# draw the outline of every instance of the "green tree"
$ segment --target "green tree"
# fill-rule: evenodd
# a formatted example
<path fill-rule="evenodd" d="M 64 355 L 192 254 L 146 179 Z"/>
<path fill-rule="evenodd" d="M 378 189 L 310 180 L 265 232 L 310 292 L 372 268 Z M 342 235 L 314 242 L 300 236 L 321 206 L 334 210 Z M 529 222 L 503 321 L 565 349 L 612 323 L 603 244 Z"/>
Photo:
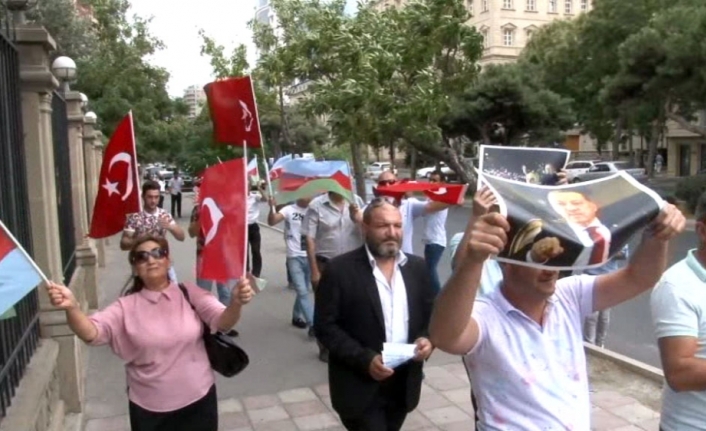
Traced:
<path fill-rule="evenodd" d="M 37 3 L 35 7 L 28 10 L 26 15 L 29 21 L 42 23 L 57 42 L 57 50 L 52 54 L 56 57 L 61 56 L 68 56 L 75 60 L 88 57 L 94 54 L 97 46 L 97 34 L 90 19 L 77 15 L 73 0 L 44 0 Z"/>
<path fill-rule="evenodd" d="M 571 100 L 563 97 L 545 88 L 538 76 L 532 69 L 517 63 L 500 65 L 488 65 L 478 79 L 457 99 L 455 108 L 445 121 L 445 131 L 447 135 L 456 137 L 463 136 L 472 141 L 480 141 L 485 144 L 518 145 L 545 145 L 551 142 L 546 140 L 559 136 L 562 130 L 570 128 L 575 120 L 571 108 Z"/>

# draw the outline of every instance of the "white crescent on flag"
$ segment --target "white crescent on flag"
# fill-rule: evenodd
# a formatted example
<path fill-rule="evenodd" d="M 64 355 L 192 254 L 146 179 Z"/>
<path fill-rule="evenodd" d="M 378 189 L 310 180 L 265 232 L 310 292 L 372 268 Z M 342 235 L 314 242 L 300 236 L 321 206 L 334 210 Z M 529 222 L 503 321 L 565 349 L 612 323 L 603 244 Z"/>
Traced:
<path fill-rule="evenodd" d="M 122 152 L 115 155 L 110 161 L 108 168 L 108 173 L 112 169 L 113 165 L 119 162 L 125 162 L 128 166 L 128 174 L 126 184 L 126 189 L 124 194 L 122 198 L 123 201 L 127 200 L 131 194 L 134 186 L 133 182 L 132 163 L 132 158 L 130 154 L 126 152 Z M 107 181 L 107 185 L 102 186 L 107 189 L 110 197 L 114 192 L 118 193 L 116 186 L 118 184 Z"/>
<path fill-rule="evenodd" d="M 431 191 L 431 193 L 433 193 L 437 195 L 442 195 L 447 193 L 447 189 L 444 187 L 441 188 L 435 191 Z"/>
<path fill-rule="evenodd" d="M 208 207 L 212 222 L 212 226 L 211 226 L 206 234 L 204 244 L 207 245 L 211 242 L 218 232 L 219 223 L 223 219 L 224 215 L 217 204 L 213 198 L 209 197 L 203 199 L 202 207 Z"/>
<path fill-rule="evenodd" d="M 253 118 L 253 116 L 246 103 L 241 100 L 238 100 L 239 103 L 241 107 L 243 113 L 242 120 L 244 121 L 245 127 L 246 132 L 250 132 L 252 128 Z"/>

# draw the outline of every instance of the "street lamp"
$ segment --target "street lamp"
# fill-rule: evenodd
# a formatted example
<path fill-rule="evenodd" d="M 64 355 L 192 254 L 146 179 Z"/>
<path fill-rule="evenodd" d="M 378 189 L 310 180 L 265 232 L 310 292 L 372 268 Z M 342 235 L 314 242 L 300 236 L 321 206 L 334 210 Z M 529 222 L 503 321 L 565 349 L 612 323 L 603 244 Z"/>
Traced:
<path fill-rule="evenodd" d="M 5 0 L 7 10 L 12 11 L 13 21 L 14 25 L 22 24 L 26 24 L 25 12 L 28 8 L 30 1 L 28 0 Z"/>
<path fill-rule="evenodd" d="M 76 70 L 77 70 L 75 62 L 71 58 L 64 56 L 56 58 L 52 64 L 52 72 L 62 84 L 62 92 L 67 93 L 70 89 L 69 83 L 74 81 L 76 77 Z"/>
<path fill-rule="evenodd" d="M 86 119 L 97 120 L 97 115 L 92 111 L 90 111 L 84 115 Z"/>
<path fill-rule="evenodd" d="M 84 93 L 80 93 L 81 101 L 81 107 L 84 111 L 87 107 L 88 103 L 88 98 Z"/>

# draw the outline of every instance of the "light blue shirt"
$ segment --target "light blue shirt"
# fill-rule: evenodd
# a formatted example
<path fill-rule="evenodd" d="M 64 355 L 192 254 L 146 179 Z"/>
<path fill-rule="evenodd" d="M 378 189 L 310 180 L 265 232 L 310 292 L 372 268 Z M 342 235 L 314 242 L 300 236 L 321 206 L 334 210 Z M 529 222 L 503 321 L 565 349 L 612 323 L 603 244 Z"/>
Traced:
<path fill-rule="evenodd" d="M 503 280 L 503 276 L 501 268 L 498 262 L 493 259 L 489 259 L 484 262 L 481 278 L 480 287 L 477 296 L 480 297 L 485 297 L 497 290 L 498 290 Z M 463 237 L 464 233 L 456 233 L 451 239 L 448 246 L 452 261 L 459 244 Z M 452 264 L 452 271 L 453 269 L 453 262 Z"/>
<path fill-rule="evenodd" d="M 706 359 L 706 271 L 694 255 L 695 250 L 691 250 L 684 259 L 668 269 L 652 292 L 651 297 L 652 316 L 656 338 L 679 336 L 696 338 L 699 343 L 695 358 Z M 696 391 L 674 392 L 668 385 L 664 383 L 662 399 L 661 427 L 662 431 L 692 431 L 703 430 L 706 422 L 706 391 Z"/>

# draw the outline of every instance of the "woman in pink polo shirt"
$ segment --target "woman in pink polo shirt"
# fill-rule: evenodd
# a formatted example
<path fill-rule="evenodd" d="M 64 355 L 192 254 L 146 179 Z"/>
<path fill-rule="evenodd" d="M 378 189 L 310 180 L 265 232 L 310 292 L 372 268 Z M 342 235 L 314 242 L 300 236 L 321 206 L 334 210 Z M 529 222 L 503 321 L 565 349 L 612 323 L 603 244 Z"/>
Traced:
<path fill-rule="evenodd" d="M 185 285 L 195 312 L 176 283 L 169 280 L 168 273 L 170 265 L 168 242 L 163 238 L 147 237 L 137 241 L 128 255 L 133 269 L 134 283 L 125 295 L 104 309 L 88 317 L 84 313 L 70 290 L 64 286 L 50 283 L 47 289 L 53 306 L 66 311 L 69 326 L 78 337 L 92 345 L 109 344 L 116 355 L 126 361 L 130 420 L 132 431 L 218 431 L 217 400 L 214 375 L 209 362 L 202 337 L 203 331 L 202 320 L 213 330 L 228 331 L 239 321 L 242 306 L 251 300 L 253 292 L 247 279 L 241 279 L 234 290 L 230 304 L 226 307 L 208 292 L 190 283 Z"/>

